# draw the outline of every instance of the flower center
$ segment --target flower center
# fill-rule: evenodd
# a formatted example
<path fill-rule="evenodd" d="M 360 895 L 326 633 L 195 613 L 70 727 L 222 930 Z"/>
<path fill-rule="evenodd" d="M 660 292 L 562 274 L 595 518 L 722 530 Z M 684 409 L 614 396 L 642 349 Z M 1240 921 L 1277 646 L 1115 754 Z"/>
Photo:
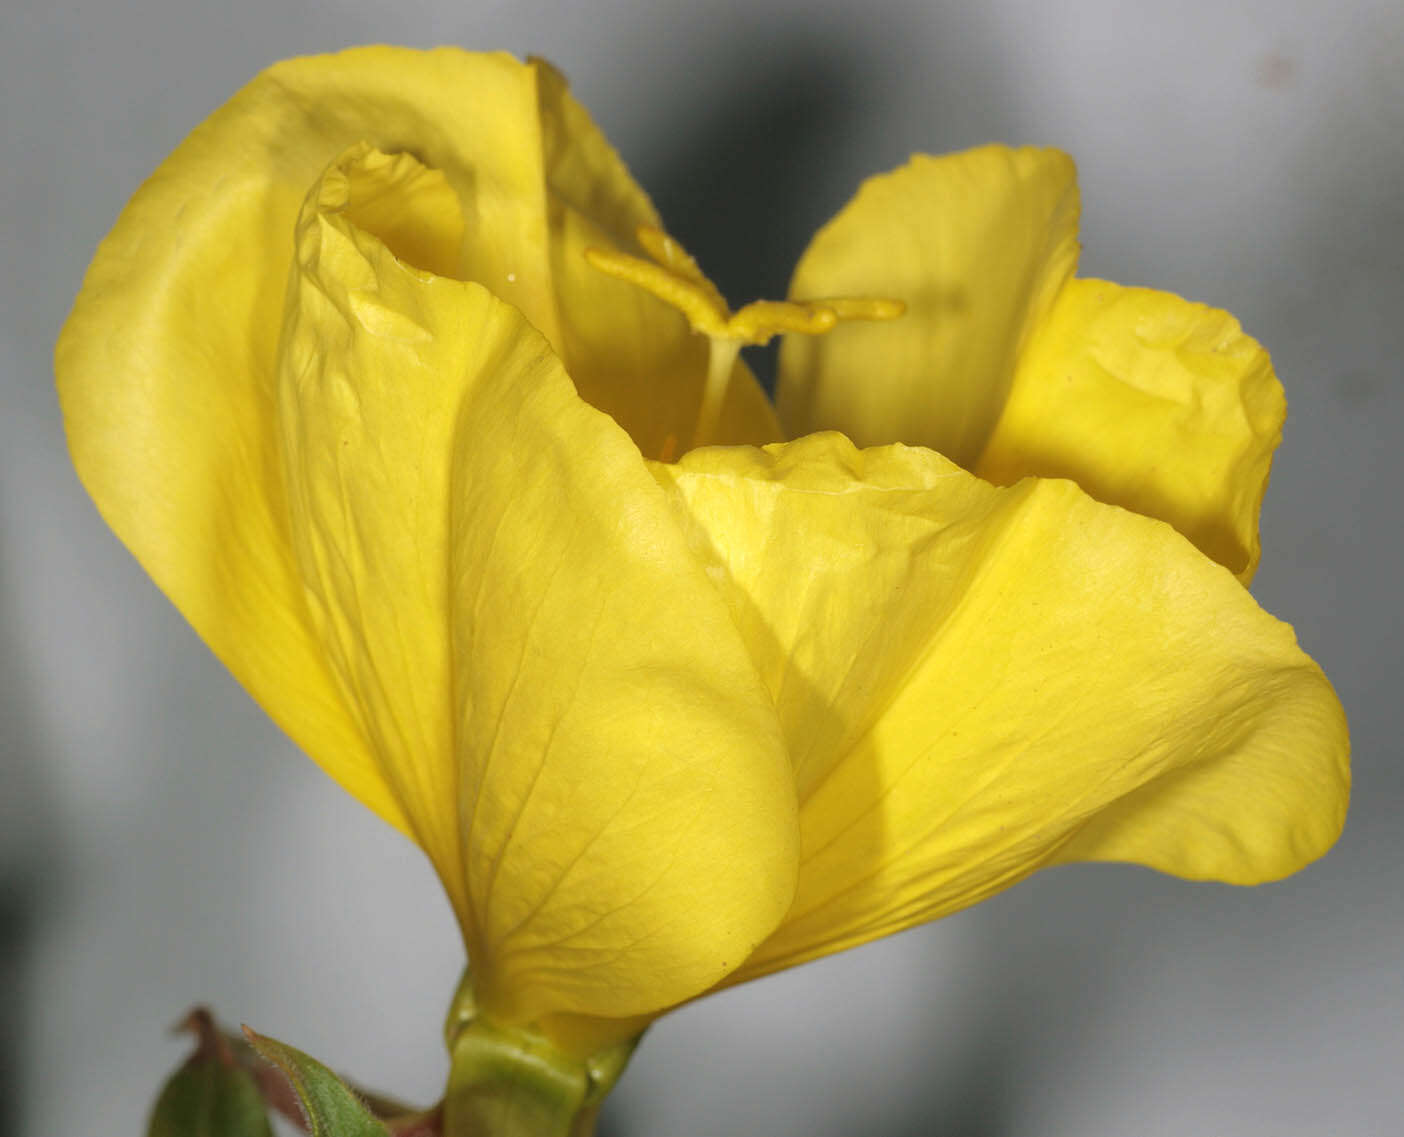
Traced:
<path fill-rule="evenodd" d="M 710 342 L 708 373 L 691 448 L 706 444 L 714 437 L 740 347 L 763 345 L 779 333 L 823 334 L 845 320 L 888 320 L 902 315 L 906 305 L 900 300 L 873 298 L 841 298 L 798 301 L 757 300 L 731 312 L 723 296 L 679 243 L 657 228 L 642 225 L 635 236 L 649 259 L 598 248 L 587 248 L 584 255 L 592 266 L 609 275 L 642 288 L 680 310 L 695 332 L 706 336 Z"/>

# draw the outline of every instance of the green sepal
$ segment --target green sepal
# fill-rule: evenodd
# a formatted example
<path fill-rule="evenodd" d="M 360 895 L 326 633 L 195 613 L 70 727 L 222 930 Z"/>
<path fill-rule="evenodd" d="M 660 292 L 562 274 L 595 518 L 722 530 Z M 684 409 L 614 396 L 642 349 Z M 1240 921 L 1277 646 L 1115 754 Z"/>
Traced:
<path fill-rule="evenodd" d="M 257 1034 L 245 1026 L 244 1033 L 253 1048 L 284 1075 L 303 1108 L 307 1130 L 314 1137 L 388 1137 L 390 1130 L 371 1113 L 360 1097 L 333 1073 L 317 1061 L 292 1047 Z"/>
<path fill-rule="evenodd" d="M 147 1130 L 148 1137 L 272 1137 L 273 1133 L 262 1094 L 254 1077 L 239 1066 L 205 1010 L 195 1010 L 181 1027 L 197 1034 L 197 1049 L 165 1084 L 155 1104 Z"/>

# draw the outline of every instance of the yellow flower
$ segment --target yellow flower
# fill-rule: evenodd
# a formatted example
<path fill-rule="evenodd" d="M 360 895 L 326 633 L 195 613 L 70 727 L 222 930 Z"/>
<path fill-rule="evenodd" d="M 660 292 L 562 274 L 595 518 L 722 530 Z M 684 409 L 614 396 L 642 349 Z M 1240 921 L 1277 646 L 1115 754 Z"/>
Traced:
<path fill-rule="evenodd" d="M 794 295 L 896 298 L 908 314 L 785 344 L 779 406 L 796 431 L 836 428 L 787 442 L 719 316 L 710 345 L 660 292 L 693 314 L 719 298 L 666 238 L 647 199 L 553 70 L 498 55 L 369 48 L 274 66 L 201 125 L 139 191 L 99 250 L 56 352 L 73 460 L 107 521 L 250 693 L 335 780 L 425 849 L 461 922 L 480 1005 L 496 1023 L 535 1024 L 563 1049 L 582 1053 L 719 984 L 750 978 L 956 911 L 1052 863 L 1130 860 L 1184 876 L 1247 883 L 1289 874 L 1328 848 L 1343 822 L 1348 786 L 1346 723 L 1325 676 L 1242 586 L 1258 557 L 1257 511 L 1284 408 L 1264 352 L 1227 316 L 1160 294 L 1073 279 L 1077 204 L 1071 164 L 1058 153 L 991 148 L 912 164 L 867 185 L 803 258 Z M 810 304 L 803 318 L 828 327 L 843 305 Z"/>

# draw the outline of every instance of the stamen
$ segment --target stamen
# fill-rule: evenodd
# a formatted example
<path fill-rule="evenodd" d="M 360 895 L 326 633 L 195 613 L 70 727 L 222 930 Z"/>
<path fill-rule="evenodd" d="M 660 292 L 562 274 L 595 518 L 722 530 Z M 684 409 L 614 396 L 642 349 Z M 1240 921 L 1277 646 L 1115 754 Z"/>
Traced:
<path fill-rule="evenodd" d="M 708 373 L 691 447 L 707 444 L 715 434 L 739 351 L 743 345 L 762 345 L 780 333 L 814 335 L 826 333 L 843 320 L 886 320 L 899 317 L 906 311 L 902 300 L 878 298 L 840 298 L 800 301 L 755 301 L 732 313 L 720 292 L 703 274 L 695 259 L 675 240 L 656 227 L 642 225 L 635 235 L 648 260 L 606 248 L 586 248 L 584 255 L 593 268 L 644 289 L 682 312 L 695 332 L 707 336 L 710 342 Z M 671 451 L 678 441 L 671 434 L 664 448 Z"/>

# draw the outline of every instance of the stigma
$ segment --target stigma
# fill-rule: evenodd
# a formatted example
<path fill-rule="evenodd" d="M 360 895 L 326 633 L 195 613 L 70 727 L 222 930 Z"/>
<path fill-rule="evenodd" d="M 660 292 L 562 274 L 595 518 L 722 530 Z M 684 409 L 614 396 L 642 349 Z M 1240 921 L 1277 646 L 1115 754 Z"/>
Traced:
<path fill-rule="evenodd" d="M 678 242 L 656 227 L 640 226 L 635 235 L 647 258 L 599 248 L 586 248 L 584 255 L 593 268 L 647 291 L 683 313 L 694 332 L 707 337 L 710 347 L 708 373 L 693 439 L 689 449 L 708 444 L 714 437 L 740 348 L 763 345 L 780 333 L 815 335 L 826 333 L 842 321 L 895 319 L 906 311 L 901 300 L 878 298 L 832 298 L 798 301 L 757 300 L 732 312 L 721 293 L 702 272 L 696 261 Z"/>

